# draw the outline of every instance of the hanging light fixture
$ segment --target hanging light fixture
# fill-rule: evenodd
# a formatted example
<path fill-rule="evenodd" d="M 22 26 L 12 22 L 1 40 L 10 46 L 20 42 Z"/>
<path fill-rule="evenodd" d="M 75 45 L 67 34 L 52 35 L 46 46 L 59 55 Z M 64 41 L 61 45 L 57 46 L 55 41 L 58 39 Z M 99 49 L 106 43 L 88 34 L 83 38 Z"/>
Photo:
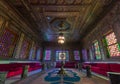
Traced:
<path fill-rule="evenodd" d="M 59 38 L 58 43 L 63 44 L 64 42 L 65 41 L 60 39 Z"/>
<path fill-rule="evenodd" d="M 64 40 L 65 39 L 64 36 L 59 36 L 58 39 L 63 39 Z"/>
<path fill-rule="evenodd" d="M 58 43 L 63 44 L 65 40 L 65 36 L 64 38 L 63 33 L 60 33 L 58 37 Z"/>

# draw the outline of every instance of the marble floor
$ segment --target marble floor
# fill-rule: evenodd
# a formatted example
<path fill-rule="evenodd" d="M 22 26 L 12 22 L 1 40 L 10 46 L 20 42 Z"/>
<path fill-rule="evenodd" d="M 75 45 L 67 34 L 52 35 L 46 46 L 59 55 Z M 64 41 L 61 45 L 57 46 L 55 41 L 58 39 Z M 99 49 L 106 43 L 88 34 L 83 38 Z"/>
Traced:
<path fill-rule="evenodd" d="M 80 77 L 80 81 L 78 82 L 70 83 L 73 84 L 110 84 L 109 80 L 106 80 L 94 75 L 91 75 L 93 76 L 89 78 L 87 77 L 86 76 L 85 72 L 82 72 L 75 69 L 69 69 L 75 72 L 75 74 L 76 72 L 79 77 Z M 46 71 L 39 73 L 35 74 L 31 76 L 30 76 L 27 78 L 23 80 L 22 80 L 12 83 L 9 84 L 53 84 L 44 80 L 46 79 L 44 79 L 48 74 L 50 71 L 53 71 L 51 70 L 48 71 Z M 64 83 L 58 83 L 60 84 L 64 84 Z M 68 84 L 66 82 L 65 84 Z"/>

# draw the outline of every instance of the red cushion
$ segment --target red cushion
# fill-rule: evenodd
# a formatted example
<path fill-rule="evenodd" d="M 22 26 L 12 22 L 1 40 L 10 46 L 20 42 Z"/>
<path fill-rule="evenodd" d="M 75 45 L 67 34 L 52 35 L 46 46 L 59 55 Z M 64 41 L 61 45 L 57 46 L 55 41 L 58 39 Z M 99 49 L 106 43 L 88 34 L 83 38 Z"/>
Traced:
<path fill-rule="evenodd" d="M 88 63 L 83 63 L 83 68 L 84 68 L 89 65 L 91 66 L 91 69 L 92 71 L 102 75 L 107 76 L 107 72 L 120 72 L 120 64 L 110 63 L 90 63 L 86 62 Z"/>
<path fill-rule="evenodd" d="M 101 70 L 105 70 L 108 71 L 109 69 L 109 64 L 105 63 L 97 63 L 97 67 L 100 67 Z"/>
<path fill-rule="evenodd" d="M 120 64 L 110 64 L 110 71 L 113 72 L 120 72 Z"/>
<path fill-rule="evenodd" d="M 75 68 L 75 66 L 76 62 L 65 62 L 65 63 L 64 67 L 67 68 Z M 56 68 L 60 68 L 61 66 L 61 62 L 57 62 L 56 64 Z"/>
<path fill-rule="evenodd" d="M 8 72 L 7 77 L 11 77 L 16 75 L 20 75 L 22 73 L 23 67 L 23 66 L 28 65 L 29 65 L 30 71 L 37 70 L 37 69 L 41 69 L 41 66 L 39 62 L 37 63 L 16 63 L 4 64 L 0 64 L 0 71 L 7 71 Z"/>

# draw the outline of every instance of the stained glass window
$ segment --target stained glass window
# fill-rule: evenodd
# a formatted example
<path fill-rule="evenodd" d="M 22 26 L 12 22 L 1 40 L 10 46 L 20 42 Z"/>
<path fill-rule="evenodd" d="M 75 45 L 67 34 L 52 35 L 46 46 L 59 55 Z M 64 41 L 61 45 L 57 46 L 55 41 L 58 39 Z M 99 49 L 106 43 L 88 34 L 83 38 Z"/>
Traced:
<path fill-rule="evenodd" d="M 118 45 L 116 37 L 113 31 L 112 33 L 108 34 L 105 38 L 105 40 L 107 44 L 107 48 L 110 56 L 112 57 L 116 56 L 120 56 L 120 52 L 119 43 Z"/>
<path fill-rule="evenodd" d="M 51 60 L 51 50 L 47 50 L 45 51 L 45 55 L 44 59 L 47 60 Z"/>
<path fill-rule="evenodd" d="M 37 46 L 38 45 L 34 44 L 33 49 L 33 54 L 32 59 L 36 59 L 36 50 Z"/>
<path fill-rule="evenodd" d="M 66 61 L 69 61 L 69 51 L 58 51 L 60 50 L 56 51 L 56 61 L 61 61 L 62 58 L 61 57 L 62 52 L 65 56 L 63 59 Z"/>
<path fill-rule="evenodd" d="M 29 50 L 29 46 L 30 44 L 28 40 L 24 40 L 22 44 L 22 46 L 20 54 L 20 58 L 24 59 L 28 57 Z"/>
<path fill-rule="evenodd" d="M 95 59 L 99 59 L 97 60 L 101 59 L 101 55 L 99 46 L 98 41 L 95 41 L 94 43 L 95 55 Z"/>
<path fill-rule="evenodd" d="M 86 49 L 82 49 L 82 52 L 83 60 L 86 61 L 88 60 L 87 54 L 87 50 Z"/>
<path fill-rule="evenodd" d="M 78 50 L 75 50 L 74 53 L 74 59 L 76 60 L 80 60 L 80 55 Z"/>
<path fill-rule="evenodd" d="M 94 60 L 94 49 L 93 44 L 89 49 L 89 54 L 90 58 L 89 56 L 90 60 Z"/>
<path fill-rule="evenodd" d="M 92 51 L 90 47 L 89 50 L 89 58 L 91 61 L 93 57 L 92 56 Z"/>
<path fill-rule="evenodd" d="M 0 37 L 0 56 L 4 57 L 7 58 L 5 57 L 10 57 L 13 53 L 15 46 L 17 38 L 17 34 L 13 31 L 6 28 L 3 32 L 3 33 Z"/>
<path fill-rule="evenodd" d="M 36 52 L 36 60 L 40 60 L 41 58 L 41 51 L 39 47 L 37 47 Z"/>

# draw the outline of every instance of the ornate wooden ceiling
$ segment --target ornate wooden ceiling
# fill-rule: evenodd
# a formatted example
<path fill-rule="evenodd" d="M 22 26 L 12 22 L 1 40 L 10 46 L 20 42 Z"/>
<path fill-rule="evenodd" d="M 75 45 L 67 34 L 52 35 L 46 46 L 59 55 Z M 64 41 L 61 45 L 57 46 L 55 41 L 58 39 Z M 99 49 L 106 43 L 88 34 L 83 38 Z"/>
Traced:
<path fill-rule="evenodd" d="M 84 31 L 88 30 L 90 25 L 94 23 L 97 19 L 98 17 L 103 16 L 105 11 L 111 6 L 114 0 L 8 0 L 8 2 L 12 4 L 20 13 L 26 20 L 27 21 L 33 26 L 33 30 L 37 30 L 38 32 L 43 34 L 44 40 L 42 41 L 57 41 L 57 36 L 60 32 L 64 32 L 63 33 L 66 39 L 66 41 L 70 41 L 72 42 L 76 41 L 80 41 L 81 36 L 87 32 Z"/>

